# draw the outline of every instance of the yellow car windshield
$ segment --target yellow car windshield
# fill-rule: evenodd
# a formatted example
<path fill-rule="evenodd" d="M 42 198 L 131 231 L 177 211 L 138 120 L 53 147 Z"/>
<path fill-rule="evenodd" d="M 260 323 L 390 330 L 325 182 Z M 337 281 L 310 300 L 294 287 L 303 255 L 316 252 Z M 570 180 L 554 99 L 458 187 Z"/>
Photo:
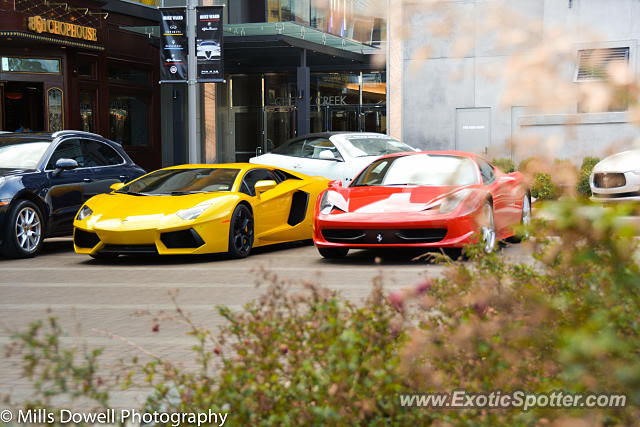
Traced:
<path fill-rule="evenodd" d="M 178 195 L 209 192 L 230 191 L 239 173 L 239 169 L 223 168 L 187 168 L 183 169 L 165 169 L 156 171 L 148 174 L 116 191 L 118 193 L 122 193 L 138 195 Z"/>

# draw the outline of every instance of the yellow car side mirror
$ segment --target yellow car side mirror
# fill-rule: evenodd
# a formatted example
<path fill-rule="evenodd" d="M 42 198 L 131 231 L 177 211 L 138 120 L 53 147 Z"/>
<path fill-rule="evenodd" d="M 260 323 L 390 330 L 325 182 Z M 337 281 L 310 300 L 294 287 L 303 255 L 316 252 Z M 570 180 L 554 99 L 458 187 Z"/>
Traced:
<path fill-rule="evenodd" d="M 119 182 L 111 185 L 110 188 L 112 191 L 116 191 L 122 188 L 125 184 L 121 182 Z"/>
<path fill-rule="evenodd" d="M 276 187 L 277 186 L 277 182 L 273 180 L 262 180 L 257 182 L 256 181 L 255 188 L 256 194 L 260 194 Z"/>

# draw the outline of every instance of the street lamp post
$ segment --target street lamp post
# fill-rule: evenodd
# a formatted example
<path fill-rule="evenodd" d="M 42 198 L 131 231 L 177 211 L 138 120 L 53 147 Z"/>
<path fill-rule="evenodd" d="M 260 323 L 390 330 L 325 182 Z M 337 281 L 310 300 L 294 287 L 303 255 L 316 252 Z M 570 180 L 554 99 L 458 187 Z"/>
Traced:
<path fill-rule="evenodd" d="M 187 25 L 188 47 L 188 99 L 188 160 L 190 164 L 199 163 L 199 155 L 197 135 L 197 92 L 196 88 L 197 84 L 196 78 L 197 74 L 197 61 L 195 48 L 196 40 L 196 7 L 198 4 L 198 0 L 187 0 Z"/>

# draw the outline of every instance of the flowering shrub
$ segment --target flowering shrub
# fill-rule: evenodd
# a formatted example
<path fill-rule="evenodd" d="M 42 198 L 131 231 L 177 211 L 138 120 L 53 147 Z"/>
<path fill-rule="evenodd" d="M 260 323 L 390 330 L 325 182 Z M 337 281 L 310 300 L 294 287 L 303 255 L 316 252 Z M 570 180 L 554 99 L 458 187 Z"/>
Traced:
<path fill-rule="evenodd" d="M 229 321 L 215 338 L 211 332 L 193 324 L 184 316 L 192 328 L 191 333 L 198 341 L 195 352 L 200 371 L 187 373 L 166 362 L 154 361 L 141 368 L 155 389 L 148 402 L 149 408 L 167 408 L 178 411 L 195 411 L 207 408 L 230 411 L 233 425 L 387 425 L 391 423 L 408 424 L 427 414 L 405 411 L 397 405 L 397 393 L 404 390 L 406 382 L 398 368 L 400 361 L 399 347 L 405 339 L 398 313 L 383 293 L 380 278 L 375 281 L 371 294 L 362 306 L 357 306 L 340 297 L 337 292 L 305 283 L 303 293 L 294 293 L 294 288 L 271 273 L 263 270 L 262 278 L 268 285 L 266 292 L 239 313 L 220 306 L 217 311 Z M 178 391 L 179 398 L 170 398 Z"/>
<path fill-rule="evenodd" d="M 470 251 L 474 261 L 466 264 L 455 264 L 444 278 L 434 280 L 432 290 L 423 297 L 402 299 L 403 308 L 412 305 L 421 313 L 419 326 L 408 332 L 409 342 L 403 346 L 403 369 L 414 390 L 452 390 L 460 387 L 471 391 L 516 390 L 547 392 L 554 390 L 625 393 L 630 401 L 626 409 L 573 410 L 539 409 L 523 413 L 519 411 L 473 410 L 440 414 L 443 419 L 456 423 L 465 420 L 479 425 L 534 424 L 542 419 L 571 416 L 583 418 L 594 424 L 632 425 L 640 415 L 637 405 L 640 401 L 640 327 L 638 323 L 640 270 L 633 257 L 636 252 L 635 230 L 619 218 L 632 209 L 624 206 L 606 209 L 585 205 L 576 208 L 576 201 L 562 201 L 545 208 L 553 219 L 537 237 L 536 264 L 508 263 L 498 254 L 483 255 L 476 247 Z"/>
<path fill-rule="evenodd" d="M 604 208 L 569 199 L 541 206 L 552 221 L 533 225 L 533 257 L 529 262 L 510 263 L 499 253 L 485 254 L 478 245 L 467 248 L 468 262 L 451 262 L 443 275 L 386 296 L 378 277 L 367 300 L 356 306 L 334 291 L 307 283 L 295 286 L 264 270 L 260 273 L 267 290 L 238 313 L 222 306 L 217 309 L 228 321 L 217 333 L 195 324 L 177 307 L 178 318 L 189 325 L 194 341 L 195 369 L 157 358 L 148 363 L 137 362 L 123 384 L 151 386 L 145 409 L 184 412 L 215 411 L 230 412 L 229 425 L 443 425 L 529 425 L 574 417 L 596 425 L 632 425 L 640 416 L 640 324 L 636 313 L 640 312 L 640 269 L 634 256 L 638 251 L 634 228 L 620 218 L 635 209 L 626 205 Z M 43 335 L 39 323 L 17 336 L 10 349 L 23 353 L 24 369 L 36 381 L 37 389 L 49 396 L 63 394 L 88 397 L 108 407 L 108 394 L 96 374 L 99 350 L 89 351 L 84 362 L 59 344 L 60 329 L 53 320 L 50 333 Z M 461 388 L 471 392 L 523 390 L 536 393 L 553 391 L 625 393 L 630 405 L 621 409 L 485 409 L 451 410 L 401 407 L 398 393 L 448 392 Z"/>

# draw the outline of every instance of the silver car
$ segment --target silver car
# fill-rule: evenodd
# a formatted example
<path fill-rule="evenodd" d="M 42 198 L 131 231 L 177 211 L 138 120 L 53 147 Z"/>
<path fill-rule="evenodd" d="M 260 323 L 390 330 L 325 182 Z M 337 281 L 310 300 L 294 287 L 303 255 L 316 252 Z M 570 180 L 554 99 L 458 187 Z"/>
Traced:
<path fill-rule="evenodd" d="M 342 132 L 327 132 L 306 135 L 287 141 L 270 152 L 250 159 L 250 163 L 268 165 L 288 169 L 312 176 L 320 176 L 335 180 L 341 180 L 344 185 L 348 185 L 353 178 L 363 169 L 380 156 L 393 153 L 419 151 L 414 148 L 387 135 L 376 133 Z"/>
<path fill-rule="evenodd" d="M 636 149 L 615 154 L 608 157 L 596 164 L 590 177 L 590 185 L 593 195 L 591 199 L 595 201 L 608 202 L 635 201 L 640 201 L 640 149 Z"/>

